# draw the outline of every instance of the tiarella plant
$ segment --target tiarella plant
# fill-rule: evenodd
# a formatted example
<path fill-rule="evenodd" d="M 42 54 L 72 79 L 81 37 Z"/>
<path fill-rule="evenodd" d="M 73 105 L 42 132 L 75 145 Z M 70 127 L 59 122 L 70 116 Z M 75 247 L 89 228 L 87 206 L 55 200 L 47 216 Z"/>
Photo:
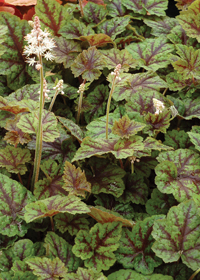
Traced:
<path fill-rule="evenodd" d="M 0 279 L 7 280 L 25 279 L 102 280 L 123 280 L 127 279 L 148 280 L 200 280 L 200 148 L 200 30 L 200 0 L 176 0 L 180 14 L 174 19 L 166 15 L 168 0 L 104 0 L 81 1 L 77 4 L 51 0 L 37 0 L 32 23 L 4 11 L 0 13 L 0 124 L 1 128 L 0 149 Z"/>

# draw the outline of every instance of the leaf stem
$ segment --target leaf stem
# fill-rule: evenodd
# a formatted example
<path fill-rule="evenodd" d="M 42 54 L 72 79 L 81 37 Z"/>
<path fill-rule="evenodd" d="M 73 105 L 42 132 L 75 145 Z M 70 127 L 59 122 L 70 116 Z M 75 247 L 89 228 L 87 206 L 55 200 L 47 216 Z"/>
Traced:
<path fill-rule="evenodd" d="M 35 153 L 34 166 L 32 179 L 31 188 L 32 193 L 34 190 L 35 183 L 38 181 L 40 166 L 42 151 L 42 142 L 43 136 L 42 119 L 42 115 L 44 103 L 44 98 L 43 89 L 44 81 L 43 70 L 42 57 L 40 54 L 39 58 L 39 62 L 41 66 L 40 73 L 40 101 L 39 114 L 39 118 L 38 129 L 36 135 L 36 146 Z"/>
<path fill-rule="evenodd" d="M 55 232 L 54 224 L 53 219 L 52 215 L 51 217 L 50 215 L 51 227 L 53 232 Z"/>
<path fill-rule="evenodd" d="M 199 269 L 195 271 L 189 279 L 190 280 L 192 280 L 200 271 L 200 267 Z"/>
<path fill-rule="evenodd" d="M 163 91 L 163 95 L 164 97 L 166 93 L 168 89 L 169 88 L 164 88 L 166 89 Z"/>
<path fill-rule="evenodd" d="M 81 15 L 83 18 L 84 14 L 83 9 L 82 0 L 79 0 L 79 3 Z"/>
<path fill-rule="evenodd" d="M 20 175 L 20 173 L 18 173 L 18 177 L 21 184 L 23 185 L 22 179 Z"/>

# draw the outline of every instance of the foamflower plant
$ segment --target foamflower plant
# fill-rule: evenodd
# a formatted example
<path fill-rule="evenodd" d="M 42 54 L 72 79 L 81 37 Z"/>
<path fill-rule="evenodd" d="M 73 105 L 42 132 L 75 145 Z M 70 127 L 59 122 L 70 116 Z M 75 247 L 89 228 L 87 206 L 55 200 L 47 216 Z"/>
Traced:
<path fill-rule="evenodd" d="M 39 114 L 38 119 L 39 117 L 38 127 L 36 133 L 36 144 L 35 153 L 34 166 L 32 180 L 31 189 L 33 193 L 35 183 L 38 181 L 40 166 L 42 150 L 43 129 L 42 126 L 42 115 L 44 104 L 45 98 L 48 98 L 47 82 L 44 78 L 43 63 L 43 57 L 47 60 L 53 60 L 54 57 L 51 52 L 55 46 L 54 39 L 50 38 L 50 34 L 47 30 L 43 31 L 41 29 L 39 17 L 35 16 L 34 21 L 30 23 L 33 27 L 32 32 L 25 36 L 25 40 L 29 43 L 25 47 L 23 52 L 26 57 L 26 61 L 30 66 L 34 66 L 40 73 L 40 83 L 39 100 L 40 104 L 39 109 Z"/>

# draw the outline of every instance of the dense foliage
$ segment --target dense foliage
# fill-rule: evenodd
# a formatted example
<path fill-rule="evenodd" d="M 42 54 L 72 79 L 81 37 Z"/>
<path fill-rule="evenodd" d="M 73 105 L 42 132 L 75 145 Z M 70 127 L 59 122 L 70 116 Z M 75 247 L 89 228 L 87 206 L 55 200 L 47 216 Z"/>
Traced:
<path fill-rule="evenodd" d="M 4 11 L 0 13 L 0 211 L 0 280 L 46 279 L 83 280 L 179 280 L 200 279 L 199 273 L 194 277 L 193 273 L 200 268 L 200 94 L 200 0 L 178 0 L 176 4 L 181 13 L 175 18 L 166 17 L 167 0 L 109 0 L 88 2 L 79 0 L 80 4 L 61 4 L 53 0 L 37 0 L 35 12 L 40 21 L 43 37 L 39 41 L 51 36 L 51 43 L 42 50 L 43 62 L 36 62 L 37 53 L 29 43 L 35 43 L 31 24 L 26 20 Z M 38 148 L 39 134 L 43 142 L 41 158 L 36 159 Z M 38 175 L 31 188 L 31 179 L 38 167 Z M 40 92 L 44 95 L 45 99 L 41 100 Z"/>

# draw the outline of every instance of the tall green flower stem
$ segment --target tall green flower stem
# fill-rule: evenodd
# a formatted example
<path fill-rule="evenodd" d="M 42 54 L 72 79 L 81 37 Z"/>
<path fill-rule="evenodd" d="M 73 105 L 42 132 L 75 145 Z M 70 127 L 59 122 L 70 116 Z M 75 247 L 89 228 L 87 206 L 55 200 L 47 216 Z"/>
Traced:
<path fill-rule="evenodd" d="M 119 76 L 119 72 L 121 68 L 121 64 L 118 64 L 115 69 L 114 72 L 110 72 L 112 73 L 110 74 L 114 76 L 112 83 L 111 89 L 109 95 L 108 101 L 107 103 L 106 118 L 106 139 L 108 139 L 108 129 L 109 113 L 110 107 L 112 95 L 114 91 L 116 82 L 117 80 L 121 80 L 121 78 Z"/>
<path fill-rule="evenodd" d="M 63 96 L 64 92 L 62 91 L 63 87 L 63 80 L 59 80 L 55 87 L 52 89 L 56 89 L 56 93 L 54 94 L 53 98 L 49 107 L 49 111 L 51 111 L 55 102 L 56 98 L 59 93 L 60 92 Z"/>
<path fill-rule="evenodd" d="M 77 125 L 79 123 L 81 111 L 82 105 L 83 96 L 85 89 L 85 84 L 86 80 L 84 80 L 82 84 L 79 86 L 79 90 L 76 92 L 80 93 L 78 105 L 77 121 Z"/>
<path fill-rule="evenodd" d="M 46 80 L 44 78 L 42 59 L 43 56 L 47 60 L 52 60 L 54 57 L 51 52 L 54 47 L 55 47 L 55 43 L 53 39 L 49 37 L 50 33 L 45 29 L 45 31 L 41 31 L 40 21 L 38 17 L 39 16 L 35 16 L 34 21 L 30 23 L 33 28 L 31 32 L 25 36 L 25 40 L 29 43 L 24 48 L 23 54 L 26 55 L 26 61 L 30 66 L 34 66 L 40 73 L 40 90 L 39 94 L 40 98 L 39 105 L 39 117 L 37 114 L 38 122 L 38 127 L 36 133 L 36 144 L 34 164 L 32 179 L 31 187 L 31 191 L 34 192 L 34 186 L 38 179 L 39 175 L 40 165 L 42 150 L 42 139 L 43 135 L 42 122 L 42 116 L 44 104 L 45 97 L 48 98 L 47 91 L 48 93 Z M 37 58 L 38 60 L 34 59 Z"/>
<path fill-rule="evenodd" d="M 39 112 L 39 116 L 38 129 L 36 135 L 36 144 L 35 153 L 34 166 L 32 178 L 31 189 L 32 193 L 34 190 L 34 186 L 35 184 L 38 180 L 39 175 L 41 158 L 42 152 L 42 140 L 43 136 L 42 121 L 42 116 L 44 104 L 44 94 L 43 90 L 44 84 L 43 67 L 42 62 L 42 57 L 40 54 L 39 58 L 39 62 L 41 66 L 40 71 L 40 97 Z"/>
<path fill-rule="evenodd" d="M 189 279 L 190 280 L 194 279 L 194 278 L 200 271 L 200 267 L 199 269 L 195 271 Z"/>

